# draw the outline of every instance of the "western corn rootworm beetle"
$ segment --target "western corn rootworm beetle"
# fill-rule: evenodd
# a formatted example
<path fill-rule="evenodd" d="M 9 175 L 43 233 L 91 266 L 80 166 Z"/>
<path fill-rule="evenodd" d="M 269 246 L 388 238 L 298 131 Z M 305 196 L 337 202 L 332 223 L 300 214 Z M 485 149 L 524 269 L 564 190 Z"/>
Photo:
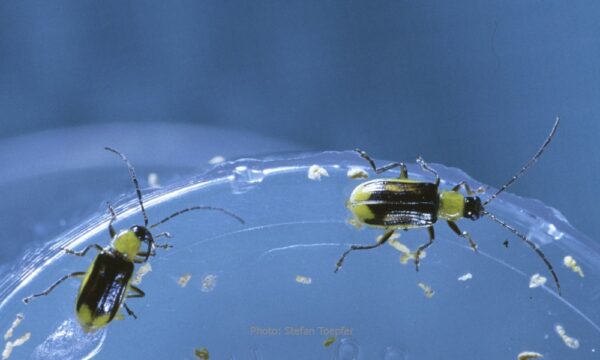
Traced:
<path fill-rule="evenodd" d="M 124 154 L 114 149 L 107 147 L 105 149 L 120 156 L 127 165 L 131 179 L 134 185 L 142 214 L 144 219 L 144 225 L 135 225 L 130 228 L 117 233 L 112 225 L 117 216 L 109 203 L 108 206 L 111 216 L 108 226 L 109 233 L 112 240 L 111 244 L 104 248 L 97 244 L 89 245 L 81 251 L 76 251 L 65 249 L 67 253 L 79 256 L 83 256 L 92 248 L 100 251 L 86 272 L 75 272 L 62 277 L 43 292 L 28 297 L 22 300 L 27 304 L 34 298 L 47 295 L 60 284 L 69 278 L 83 278 L 78 293 L 76 304 L 76 314 L 79 321 L 85 331 L 92 331 L 100 328 L 111 322 L 122 305 L 130 316 L 138 318 L 125 302 L 126 298 L 138 298 L 146 295 L 143 291 L 130 283 L 132 278 L 135 263 L 143 263 L 155 254 L 155 248 L 167 248 L 172 246 L 167 244 L 156 244 L 154 239 L 162 237 L 171 237 L 168 232 L 159 233 L 154 237 L 150 230 L 181 214 L 195 210 L 214 210 L 222 212 L 244 223 L 240 217 L 222 208 L 207 206 L 195 206 L 183 209 L 172 214 L 160 221 L 149 226 L 140 188 L 134 169 Z M 148 245 L 144 252 L 141 248 L 144 242 Z"/>
<path fill-rule="evenodd" d="M 418 248 L 415 254 L 415 265 L 418 272 L 420 254 L 434 242 L 434 225 L 438 219 L 443 219 L 457 235 L 466 239 L 475 251 L 477 246 L 468 233 L 460 230 L 455 221 L 463 218 L 477 220 L 483 215 L 507 229 L 533 249 L 544 262 L 553 277 L 559 294 L 561 293 L 559 280 L 551 264 L 538 246 L 517 230 L 484 209 L 487 205 L 510 186 L 536 162 L 552 139 L 559 124 L 558 117 L 550 133 L 537 153 L 504 185 L 494 194 L 483 202 L 471 189 L 465 181 L 461 182 L 448 191 L 439 189 L 440 179 L 436 171 L 427 165 L 421 157 L 417 158 L 417 162 L 423 170 L 433 175 L 436 180 L 432 183 L 409 179 L 405 163 L 393 163 L 377 168 L 374 162 L 364 151 L 356 150 L 370 165 L 377 175 L 397 167 L 401 168 L 399 178 L 387 179 L 377 179 L 365 182 L 357 186 L 352 193 L 347 205 L 359 222 L 371 226 L 386 229 L 383 235 L 374 245 L 352 245 L 338 260 L 335 272 L 340 269 L 346 256 L 354 250 L 368 250 L 380 246 L 390 239 L 396 230 L 406 230 L 425 227 L 429 233 L 429 241 Z M 464 196 L 459 192 L 462 187 L 469 196 Z"/>

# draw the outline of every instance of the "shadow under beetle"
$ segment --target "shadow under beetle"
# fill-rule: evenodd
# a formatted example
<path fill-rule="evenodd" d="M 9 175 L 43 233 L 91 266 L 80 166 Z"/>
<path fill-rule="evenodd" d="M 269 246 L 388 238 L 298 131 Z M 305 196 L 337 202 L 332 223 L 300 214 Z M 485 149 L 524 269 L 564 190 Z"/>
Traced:
<path fill-rule="evenodd" d="M 353 245 L 343 253 L 336 265 L 335 273 L 340 269 L 347 255 L 354 250 L 365 250 L 377 248 L 388 241 L 396 230 L 407 230 L 417 228 L 427 228 L 429 235 L 429 241 L 418 248 L 415 254 L 415 265 L 418 272 L 421 253 L 433 243 L 435 237 L 433 225 L 440 219 L 445 220 L 450 228 L 459 236 L 466 239 L 473 250 L 477 251 L 477 245 L 468 233 L 459 229 L 455 222 L 463 218 L 475 220 L 485 216 L 507 229 L 533 249 L 544 262 L 553 277 L 559 295 L 561 294 L 560 283 L 552 265 L 538 246 L 517 230 L 484 209 L 487 205 L 516 181 L 539 158 L 554 136 L 560 121 L 557 117 L 550 133 L 536 154 L 504 185 L 494 194 L 483 203 L 465 181 L 461 182 L 448 191 L 439 189 L 440 177 L 420 156 L 416 160 L 423 170 L 436 177 L 433 183 L 409 179 L 406 165 L 402 163 L 393 163 L 377 168 L 373 160 L 363 150 L 355 149 L 370 165 L 377 175 L 394 168 L 400 167 L 400 174 L 398 178 L 376 179 L 362 183 L 353 190 L 347 205 L 358 221 L 369 226 L 383 228 L 385 232 L 374 245 Z M 461 187 L 467 192 L 467 197 L 460 193 Z"/>
<path fill-rule="evenodd" d="M 154 238 L 150 230 L 181 214 L 195 210 L 213 210 L 220 211 L 234 218 L 243 224 L 244 220 L 238 216 L 222 208 L 207 206 L 194 206 L 177 211 L 160 221 L 149 226 L 140 188 L 134 169 L 124 154 L 112 148 L 106 147 L 105 149 L 118 155 L 127 165 L 131 179 L 134 185 L 144 221 L 144 225 L 135 225 L 130 228 L 116 232 L 112 224 L 117 218 L 113 209 L 109 203 L 107 208 L 112 216 L 107 227 L 112 241 L 110 245 L 104 248 L 97 244 L 89 245 L 81 251 L 76 251 L 64 249 L 67 253 L 79 256 L 85 256 L 88 251 L 93 248 L 100 251 L 86 272 L 76 272 L 65 275 L 44 291 L 28 297 L 22 300 L 27 304 L 34 298 L 47 295 L 60 284 L 70 278 L 82 278 L 76 301 L 76 313 L 78 321 L 86 332 L 96 330 L 109 324 L 114 318 L 122 305 L 130 316 L 138 318 L 125 302 L 126 298 L 135 298 L 144 297 L 145 293 L 137 287 L 131 284 L 135 264 L 147 262 L 150 256 L 155 256 L 155 248 L 170 248 L 170 244 L 156 244 L 155 239 L 162 237 L 171 237 L 168 232 L 157 234 Z M 148 244 L 144 252 L 142 248 L 143 242 Z"/>

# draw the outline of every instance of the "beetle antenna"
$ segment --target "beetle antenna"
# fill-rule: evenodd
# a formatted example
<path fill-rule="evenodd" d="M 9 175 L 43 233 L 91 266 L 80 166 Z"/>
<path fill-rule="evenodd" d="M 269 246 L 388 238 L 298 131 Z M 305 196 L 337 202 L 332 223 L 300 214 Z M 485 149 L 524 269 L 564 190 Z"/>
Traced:
<path fill-rule="evenodd" d="M 143 216 L 144 220 L 144 226 L 148 227 L 148 219 L 143 202 L 142 198 L 142 194 L 139 185 L 135 172 L 134 168 L 128 160 L 124 154 L 117 150 L 109 147 L 105 147 L 104 149 L 119 155 L 126 164 L 128 168 L 130 177 L 134 184 L 139 202 Z"/>
<path fill-rule="evenodd" d="M 176 212 L 168 216 L 162 220 L 150 226 L 150 228 L 153 228 L 164 223 L 177 216 L 190 211 L 199 210 L 208 210 L 219 211 L 224 213 L 232 217 L 241 223 L 245 225 L 245 221 L 242 218 L 235 214 L 225 209 L 216 207 L 206 206 L 192 206 L 194 207 L 187 208 Z"/>
<path fill-rule="evenodd" d="M 551 141 L 555 134 L 559 124 L 559 117 L 557 117 L 552 129 L 550 133 L 541 147 L 535 155 L 522 167 L 520 171 L 516 174 L 504 185 L 493 195 L 482 204 L 485 206 L 492 201 L 501 193 L 509 187 L 529 169 L 538 159 L 542 154 Z"/>
<path fill-rule="evenodd" d="M 486 211 L 483 211 L 483 214 L 495 222 L 507 229 L 523 241 L 533 249 L 544 262 L 552 275 L 558 291 L 558 294 L 562 297 L 561 292 L 560 283 L 556 273 L 555 272 L 552 265 L 538 246 L 524 235 L 511 226 L 505 222 L 499 219 L 494 215 Z"/>

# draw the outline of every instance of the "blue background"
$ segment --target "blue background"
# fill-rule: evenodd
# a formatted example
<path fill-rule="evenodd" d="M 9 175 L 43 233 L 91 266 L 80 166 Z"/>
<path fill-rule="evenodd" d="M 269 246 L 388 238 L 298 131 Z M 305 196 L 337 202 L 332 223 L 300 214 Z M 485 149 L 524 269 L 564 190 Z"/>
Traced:
<path fill-rule="evenodd" d="M 410 161 L 420 154 L 430 161 L 458 167 L 485 183 L 499 185 L 508 179 L 535 151 L 559 114 L 563 121 L 556 140 L 542 160 L 512 191 L 540 199 L 564 212 L 574 225 L 595 239 L 600 232 L 597 204 L 600 94 L 600 5 L 593 1 L 518 1 L 424 1 L 342 2 L 326 1 L 252 2 L 234 1 L 124 2 L 120 1 L 0 2 L 0 140 L 35 131 L 83 124 L 113 122 L 179 122 L 214 125 L 254 132 L 297 143 L 314 150 L 365 147 L 374 157 Z M 153 140 L 134 138 L 139 144 Z"/>

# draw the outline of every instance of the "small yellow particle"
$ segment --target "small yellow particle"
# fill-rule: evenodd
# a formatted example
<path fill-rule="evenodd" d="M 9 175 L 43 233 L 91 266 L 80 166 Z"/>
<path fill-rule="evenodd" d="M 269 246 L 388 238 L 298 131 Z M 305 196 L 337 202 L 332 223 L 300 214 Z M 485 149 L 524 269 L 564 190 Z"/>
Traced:
<path fill-rule="evenodd" d="M 4 349 L 2 353 L 2 360 L 5 360 L 9 358 L 14 348 L 22 345 L 29 340 L 31 336 L 31 332 L 28 332 L 22 336 L 14 341 L 7 341 Z"/>
<path fill-rule="evenodd" d="M 209 358 L 209 353 L 207 349 L 205 348 L 201 348 L 203 349 L 195 349 L 194 352 L 195 356 L 200 359 L 204 360 L 208 360 Z"/>
<path fill-rule="evenodd" d="M 148 175 L 148 183 L 151 188 L 160 188 L 161 186 L 159 182 L 159 178 L 157 174 L 153 172 Z"/>
<path fill-rule="evenodd" d="M 118 312 L 115 316 L 115 318 L 113 319 L 118 320 L 124 320 L 125 318 L 124 314 L 122 312 Z"/>
<path fill-rule="evenodd" d="M 408 254 L 402 254 L 399 260 L 402 265 L 406 265 L 407 264 L 409 260 L 414 259 L 414 257 L 412 253 Z"/>
<path fill-rule="evenodd" d="M 395 234 L 388 240 L 388 244 L 398 251 L 402 253 L 400 259 L 400 263 L 404 265 L 408 263 L 409 260 L 414 260 L 415 258 L 416 252 L 411 252 L 409 248 L 404 244 L 397 240 L 400 237 L 399 234 Z M 426 258 L 426 252 L 422 251 L 420 255 L 420 259 Z M 382 236 L 379 236 L 377 239 L 378 243 L 381 240 Z"/>
<path fill-rule="evenodd" d="M 347 177 L 353 179 L 364 179 L 368 178 L 368 174 L 363 168 L 357 167 L 352 167 L 348 169 L 347 173 Z"/>
<path fill-rule="evenodd" d="M 328 347 L 333 344 L 336 340 L 336 338 L 334 337 L 330 337 L 328 338 L 323 342 L 323 346 L 326 347 Z"/>
<path fill-rule="evenodd" d="M 525 351 L 518 354 L 518 360 L 527 360 L 539 358 L 543 358 L 543 355 L 539 353 L 530 351 Z"/>
<path fill-rule="evenodd" d="M 300 275 L 296 275 L 296 282 L 307 285 L 309 285 L 312 283 L 312 279 L 309 277 L 304 276 Z"/>
<path fill-rule="evenodd" d="M 421 282 L 419 282 L 418 285 L 423 291 L 425 296 L 428 298 L 432 298 L 435 293 L 435 292 L 432 288 L 425 284 Z"/>
<path fill-rule="evenodd" d="M 467 273 L 463 275 L 459 277 L 458 276 L 458 281 L 467 281 L 471 279 L 472 279 L 473 275 L 471 273 Z"/>
<path fill-rule="evenodd" d="M 393 237 L 388 240 L 388 244 L 398 251 L 404 254 L 410 254 L 411 252 L 409 248 L 398 240 L 392 236 Z M 379 243 L 379 238 L 378 241 Z"/>
<path fill-rule="evenodd" d="M 358 219 L 354 217 L 347 220 L 348 224 L 352 225 L 353 226 L 357 229 L 361 229 L 363 227 L 363 223 L 358 220 Z"/>
<path fill-rule="evenodd" d="M 312 165 L 308 170 L 308 178 L 311 180 L 321 180 L 321 177 L 324 176 L 328 177 L 329 175 L 326 169 L 318 165 Z"/>
<path fill-rule="evenodd" d="M 565 256 L 563 260 L 564 265 L 569 268 L 574 272 L 579 273 L 580 277 L 584 277 L 584 274 L 581 268 L 572 256 Z"/>
<path fill-rule="evenodd" d="M 202 286 L 201 291 L 204 292 L 211 292 L 216 286 L 218 278 L 218 277 L 219 276 L 210 274 L 205 276 L 202 280 Z"/>
<path fill-rule="evenodd" d="M 18 313 L 16 316 L 16 318 L 13 322 L 11 326 L 7 331 L 4 336 L 4 339 L 5 341 L 12 337 L 13 333 L 13 332 L 19 325 L 24 318 L 24 316 L 22 313 Z"/>
<path fill-rule="evenodd" d="M 143 276 L 147 274 L 148 272 L 152 271 L 152 267 L 151 267 L 150 263 L 146 262 L 139 268 L 134 277 L 131 283 L 133 285 L 138 285 L 141 283 Z"/>
<path fill-rule="evenodd" d="M 217 155 L 210 159 L 208 162 L 211 165 L 215 165 L 221 163 L 225 161 L 225 158 L 223 156 Z"/>
<path fill-rule="evenodd" d="M 578 349 L 580 345 L 578 340 L 574 338 L 567 335 L 565 330 L 563 326 L 559 324 L 558 323 L 555 327 L 556 334 L 557 333 L 561 338 L 566 346 L 572 349 Z"/>
<path fill-rule="evenodd" d="M 537 274 L 532 275 L 530 279 L 529 288 L 535 288 L 543 285 L 547 282 L 547 278 L 543 276 L 542 277 L 539 273 L 535 273 Z"/>
<path fill-rule="evenodd" d="M 187 273 L 186 273 L 179 278 L 177 282 L 179 286 L 183 287 L 181 288 L 185 287 L 191 278 L 191 274 Z"/>

